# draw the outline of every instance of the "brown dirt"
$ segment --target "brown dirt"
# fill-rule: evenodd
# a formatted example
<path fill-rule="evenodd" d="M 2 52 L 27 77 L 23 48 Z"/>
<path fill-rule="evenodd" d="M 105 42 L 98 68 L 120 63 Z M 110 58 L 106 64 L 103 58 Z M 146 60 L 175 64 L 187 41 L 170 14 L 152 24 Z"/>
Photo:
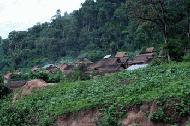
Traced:
<path fill-rule="evenodd" d="M 35 79 L 35 80 L 28 81 L 23 87 L 21 87 L 20 91 L 14 95 L 13 99 L 13 103 L 17 101 L 19 99 L 25 96 L 27 96 L 31 94 L 32 92 L 32 90 L 37 89 L 43 88 L 48 86 L 48 84 L 44 81 L 39 79 Z"/>
<path fill-rule="evenodd" d="M 151 103 L 145 103 L 142 105 L 133 106 L 129 107 L 129 105 L 126 109 L 128 115 L 127 116 L 127 117 L 118 122 L 118 124 L 122 124 L 122 126 L 172 126 L 169 124 L 159 123 L 155 123 L 151 121 L 151 117 L 153 113 L 157 111 L 158 106 L 156 101 L 155 101 Z M 101 113 L 96 109 L 95 110 L 91 110 L 83 111 L 76 113 L 69 114 L 62 116 L 59 117 L 56 122 L 54 126 L 97 126 L 98 121 L 101 117 Z M 190 118 L 186 117 L 188 118 L 184 118 L 179 125 L 181 126 L 185 126 L 189 121 L 190 123 Z"/>
<path fill-rule="evenodd" d="M 135 106 L 138 108 L 134 108 L 130 109 L 128 108 L 126 109 L 130 111 L 128 111 L 128 116 L 122 121 L 122 125 L 125 126 L 170 126 L 167 124 L 156 124 L 151 121 L 150 118 L 153 112 L 155 112 L 157 109 L 157 104 L 158 103 L 154 102 L 151 104 L 147 103 L 142 105 L 143 106 L 138 107 L 140 106 Z M 148 116 L 147 114 L 148 112 Z"/>
<path fill-rule="evenodd" d="M 71 114 L 64 116 L 60 116 L 56 122 L 55 126 L 96 126 L 97 121 L 98 123 L 98 118 L 100 117 L 100 113 L 96 110 L 87 110 L 89 111 L 84 111 L 72 114 Z"/>

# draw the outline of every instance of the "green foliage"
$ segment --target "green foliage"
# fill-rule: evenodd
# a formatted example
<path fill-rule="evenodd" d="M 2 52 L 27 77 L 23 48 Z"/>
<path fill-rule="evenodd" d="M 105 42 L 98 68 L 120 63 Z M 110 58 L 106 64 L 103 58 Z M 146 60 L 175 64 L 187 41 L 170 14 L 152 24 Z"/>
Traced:
<path fill-rule="evenodd" d="M 60 83 L 58 82 L 63 81 L 64 77 L 65 77 L 63 73 L 60 71 L 55 72 L 57 73 L 49 73 L 45 71 L 41 70 L 36 72 L 32 72 L 28 75 L 28 79 L 41 79 L 48 83 Z"/>
<path fill-rule="evenodd" d="M 12 91 L 3 85 L 3 78 L 2 75 L 0 75 L 0 101 L 2 98 L 7 95 Z M 1 102 L 1 101 L 0 102 Z"/>
<path fill-rule="evenodd" d="M 113 105 L 112 105 L 107 108 L 101 110 L 102 114 L 103 113 L 101 118 L 98 123 L 98 126 L 118 126 L 118 123 L 119 125 L 120 126 L 121 124 L 120 125 L 118 121 L 118 120 L 122 119 L 125 115 L 126 117 L 126 112 L 125 107 L 127 106 L 119 105 L 117 103 Z"/>
<path fill-rule="evenodd" d="M 184 55 L 184 51 L 183 44 L 184 46 L 183 42 L 184 43 L 182 40 L 178 39 L 169 39 L 169 43 L 168 44 L 167 49 L 169 49 L 169 53 L 172 59 L 174 60 L 178 60 L 178 61 L 182 60 L 182 58 Z"/>
<path fill-rule="evenodd" d="M 165 118 L 166 119 L 164 111 L 162 108 L 158 108 L 156 112 L 153 113 L 151 117 L 151 121 L 158 123 L 160 122 L 164 122 Z"/>
<path fill-rule="evenodd" d="M 155 101 L 157 101 L 160 109 L 154 114 L 153 114 L 152 118 L 155 122 L 161 120 L 170 124 L 178 123 L 178 119 L 183 118 L 186 114 L 190 112 L 189 92 L 190 84 L 190 68 L 189 63 L 171 63 L 158 66 L 149 67 L 145 69 L 133 71 L 125 71 L 107 76 L 98 78 L 94 80 L 60 83 L 59 85 L 48 87 L 44 89 L 40 90 L 35 90 L 32 95 L 24 98 L 15 103 L 13 107 L 11 103 L 12 99 L 7 99 L 2 101 L 0 105 L 0 116 L 3 117 L 0 121 L 0 125 L 39 125 L 43 126 L 52 124 L 56 120 L 58 116 L 68 113 L 76 112 L 81 110 L 95 108 L 99 107 L 103 107 L 102 111 L 103 115 L 102 121 L 100 121 L 100 125 L 116 125 L 119 123 L 117 121 L 123 117 L 123 115 L 127 114 L 125 110 L 125 106 L 132 106 L 137 104 L 148 103 Z M 166 105 L 173 105 L 172 111 L 177 112 L 169 115 L 164 111 L 168 108 L 163 106 Z M 124 81 L 125 79 L 132 80 L 125 84 Z M 164 117 L 168 117 L 166 119 L 163 120 Z M 14 119 L 12 115 L 14 115 Z"/>
<path fill-rule="evenodd" d="M 73 72 L 70 74 L 66 76 L 65 77 L 65 81 L 68 82 L 76 81 L 83 80 L 89 80 L 90 78 L 90 76 L 84 73 L 84 69 L 83 68 L 85 67 L 81 66 L 79 68 L 75 68 Z"/>
<path fill-rule="evenodd" d="M 48 73 L 44 71 L 40 71 L 36 72 L 32 72 L 29 74 L 29 78 L 34 79 L 41 79 L 47 82 L 49 78 Z"/>
<path fill-rule="evenodd" d="M 3 84 L 3 77 L 0 73 L 0 84 Z"/>
<path fill-rule="evenodd" d="M 183 58 L 183 61 L 188 62 L 190 62 L 190 53 L 186 54 Z"/>
<path fill-rule="evenodd" d="M 14 74 L 11 76 L 11 80 L 17 81 L 24 80 L 28 80 L 28 74 L 25 74 L 21 73 L 19 74 Z"/>
<path fill-rule="evenodd" d="M 95 51 L 97 50 L 91 50 L 93 51 L 88 51 L 81 54 L 82 55 L 78 57 L 81 58 L 87 58 L 91 60 L 92 61 L 97 61 L 101 59 L 105 56 L 105 52 L 104 54 L 103 51 L 98 51 L 100 50 Z"/>
<path fill-rule="evenodd" d="M 154 58 L 150 65 L 153 66 L 162 65 L 160 64 L 168 63 L 168 62 L 165 58 L 159 57 L 155 58 Z"/>
<path fill-rule="evenodd" d="M 64 57 L 60 59 L 59 63 L 63 64 L 66 63 L 66 64 L 73 63 L 76 61 L 76 58 L 72 57 Z"/>
<path fill-rule="evenodd" d="M 49 75 L 49 77 L 48 82 L 53 83 L 58 83 L 62 81 L 63 81 L 63 80 L 65 76 L 61 71 L 57 71 L 56 73 L 52 74 Z"/>
<path fill-rule="evenodd" d="M 159 49 L 161 44 L 163 44 L 163 33 L 167 38 L 166 40 L 178 38 L 175 41 L 171 40 L 169 44 L 170 52 L 174 60 L 180 59 L 183 55 L 182 50 L 188 46 L 188 42 L 180 42 L 188 39 L 187 33 L 188 35 L 189 3 L 182 0 L 170 0 L 160 1 L 164 4 L 161 7 L 159 1 L 150 1 L 155 3 L 150 4 L 141 0 L 124 0 L 100 1 L 86 0 L 80 9 L 75 11 L 70 14 L 66 13 L 61 16 L 61 10 L 57 10 L 55 15 L 52 18 L 51 22 L 39 23 L 28 29 L 28 31 L 14 31 L 10 33 L 7 39 L 0 39 L 1 43 L 0 48 L 0 69 L 8 70 L 9 69 L 15 69 L 33 66 L 43 64 L 46 62 L 54 62 L 59 61 L 63 57 L 75 57 L 85 56 L 94 61 L 98 60 L 106 54 L 113 54 L 117 51 L 122 50 L 135 53 L 134 52 L 144 47 L 148 47 L 153 46 Z M 165 25 L 167 25 L 166 31 L 163 30 Z M 167 13 L 162 13 L 162 9 Z"/>

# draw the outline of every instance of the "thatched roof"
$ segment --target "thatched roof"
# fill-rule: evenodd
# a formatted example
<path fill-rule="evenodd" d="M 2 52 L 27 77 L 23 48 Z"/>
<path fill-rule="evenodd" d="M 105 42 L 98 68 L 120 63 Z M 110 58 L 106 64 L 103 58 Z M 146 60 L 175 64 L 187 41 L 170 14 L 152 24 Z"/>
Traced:
<path fill-rule="evenodd" d="M 85 64 L 86 65 L 94 63 L 93 62 L 86 58 L 82 58 L 84 59 L 80 59 L 80 60 L 75 63 L 77 64 Z"/>
<path fill-rule="evenodd" d="M 146 53 L 153 53 L 154 51 L 154 47 L 151 47 L 146 49 Z"/>
<path fill-rule="evenodd" d="M 153 60 L 154 54 L 155 53 L 144 53 L 146 54 L 137 55 L 133 61 L 132 65 L 133 64 L 139 64 L 148 63 L 152 58 Z"/>
<path fill-rule="evenodd" d="M 127 63 L 128 59 L 128 57 L 123 57 L 118 59 L 122 62 L 120 63 L 124 63 L 123 64 Z"/>
<path fill-rule="evenodd" d="M 153 58 L 155 54 L 153 53 L 144 53 L 146 54 L 141 54 L 141 56 L 144 56 L 148 58 L 148 59 L 152 59 Z"/>
<path fill-rule="evenodd" d="M 59 68 L 61 71 L 65 70 L 68 66 L 68 64 L 61 64 L 59 67 Z"/>
<path fill-rule="evenodd" d="M 90 69 L 94 69 L 107 66 L 117 64 L 117 58 L 111 58 L 107 59 L 103 59 L 89 66 Z"/>
<path fill-rule="evenodd" d="M 11 81 L 7 84 L 6 85 L 7 87 L 11 89 L 14 89 L 19 88 L 25 85 L 26 83 L 26 81 Z"/>
<path fill-rule="evenodd" d="M 74 65 L 68 64 L 63 64 L 62 65 L 61 64 L 59 68 L 64 74 L 68 75 L 67 74 L 73 73 L 72 72 L 74 68 Z"/>
<path fill-rule="evenodd" d="M 12 78 L 10 77 L 14 74 L 10 72 L 8 72 L 8 73 L 4 75 L 4 79 L 8 80 Z"/>
<path fill-rule="evenodd" d="M 122 57 L 124 58 L 113 58 L 103 59 L 89 66 L 86 72 L 87 73 L 92 73 L 94 71 L 99 74 L 111 73 L 123 70 L 124 68 L 125 70 L 125 63 L 126 65 L 128 58 L 126 57 Z"/>
<path fill-rule="evenodd" d="M 132 65 L 134 63 L 132 62 L 134 61 L 130 60 L 126 63 L 128 63 L 128 65 Z"/>
<path fill-rule="evenodd" d="M 109 66 L 101 67 L 96 70 L 97 73 L 99 74 L 112 73 L 120 71 L 124 69 L 125 68 L 120 67 L 120 65 L 111 65 Z"/>
<path fill-rule="evenodd" d="M 117 52 L 115 56 L 115 58 L 120 58 L 127 57 L 127 52 Z"/>

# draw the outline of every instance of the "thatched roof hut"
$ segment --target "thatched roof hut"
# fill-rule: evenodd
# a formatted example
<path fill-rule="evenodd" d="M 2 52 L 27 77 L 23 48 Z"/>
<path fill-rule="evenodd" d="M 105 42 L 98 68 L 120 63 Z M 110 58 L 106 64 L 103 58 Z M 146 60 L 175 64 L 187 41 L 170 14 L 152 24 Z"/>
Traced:
<path fill-rule="evenodd" d="M 7 87 L 13 90 L 19 88 L 20 88 L 26 84 L 26 81 L 9 81 L 6 85 Z"/>
<path fill-rule="evenodd" d="M 67 75 L 73 72 L 74 68 L 74 65 L 68 64 L 63 64 L 59 66 L 59 68 L 63 73 Z"/>
<path fill-rule="evenodd" d="M 155 51 L 154 47 L 151 47 L 147 48 L 145 53 L 153 53 Z"/>
<path fill-rule="evenodd" d="M 115 58 L 120 58 L 127 57 L 127 55 L 128 57 L 127 52 L 117 52 L 115 56 Z"/>
<path fill-rule="evenodd" d="M 155 54 L 153 53 L 145 53 L 143 54 L 137 55 L 133 61 L 132 64 L 147 64 L 148 63 L 154 58 Z"/>
<path fill-rule="evenodd" d="M 128 58 L 126 57 L 122 57 L 124 58 L 113 58 L 103 59 L 89 66 L 87 70 L 87 73 L 92 73 L 94 71 L 99 74 L 111 73 L 123 70 L 124 69 L 126 69 L 126 65 Z"/>

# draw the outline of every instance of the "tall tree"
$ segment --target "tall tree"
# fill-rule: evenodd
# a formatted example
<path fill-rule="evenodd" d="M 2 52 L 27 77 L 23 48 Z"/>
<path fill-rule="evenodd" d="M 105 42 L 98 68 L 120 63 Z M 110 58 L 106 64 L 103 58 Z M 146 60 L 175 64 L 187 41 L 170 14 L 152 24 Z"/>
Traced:
<path fill-rule="evenodd" d="M 160 30 L 162 32 L 165 45 L 167 48 L 168 43 L 169 29 L 170 26 L 174 20 L 176 15 L 174 13 L 177 11 L 175 10 L 179 11 L 181 6 L 177 6 L 183 2 L 183 0 L 128 0 L 127 3 L 127 5 L 130 17 L 137 19 L 140 21 L 147 22 L 151 22 L 155 24 Z M 168 60 L 170 60 L 170 58 L 168 50 L 167 51 L 166 55 L 167 53 Z"/>

